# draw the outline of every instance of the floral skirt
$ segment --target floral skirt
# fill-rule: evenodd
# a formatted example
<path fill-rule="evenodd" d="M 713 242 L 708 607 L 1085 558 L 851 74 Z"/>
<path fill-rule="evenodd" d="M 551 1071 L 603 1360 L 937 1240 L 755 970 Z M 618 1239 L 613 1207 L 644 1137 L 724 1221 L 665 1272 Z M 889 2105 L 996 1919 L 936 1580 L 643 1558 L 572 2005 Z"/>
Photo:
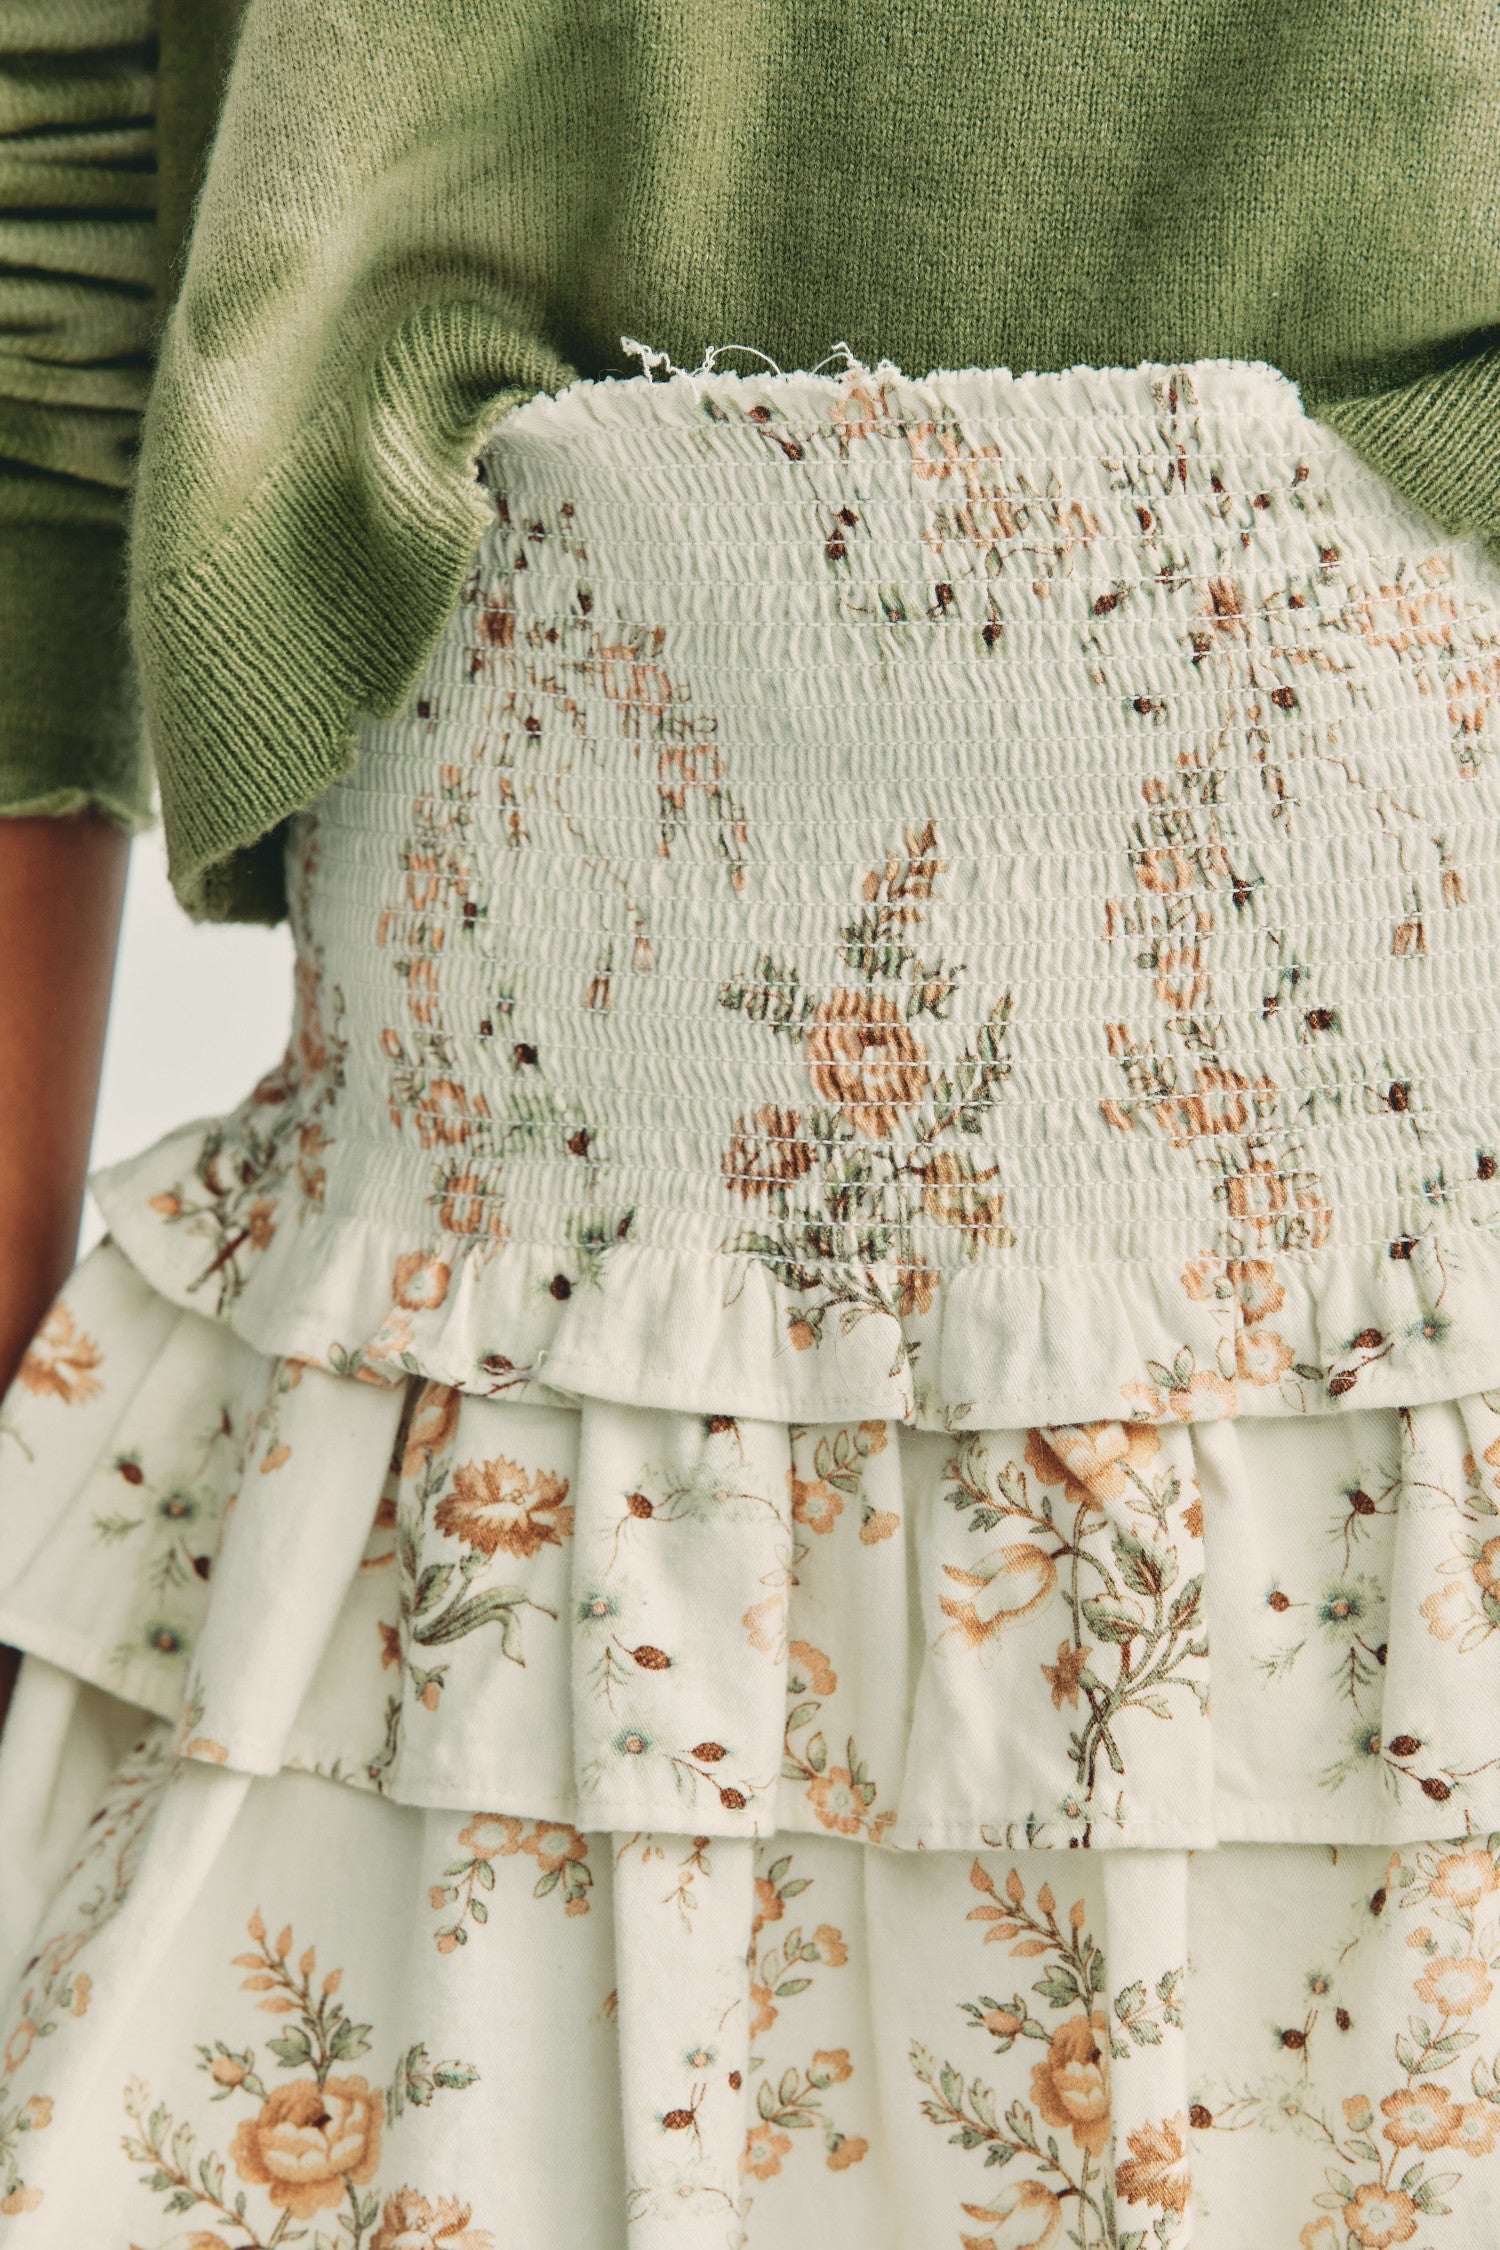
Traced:
<path fill-rule="evenodd" d="M 344 2250 L 608 2250 L 629 2243 L 998 2250 L 1061 2244 L 1320 2250 L 1489 2241 L 1500 2227 L 1500 1481 L 1500 1398 L 1320 1418 L 933 1432 L 882 1422 L 792 1426 L 589 1402 L 573 1408 L 482 1398 L 418 1379 L 381 1386 L 262 1356 L 220 1323 L 168 1306 L 108 1242 L 77 1272 L 6 1403 L 3 1635 L 30 1649 L 0 1759 L 0 2236 L 44 2250 L 262 2250 L 292 2240 Z"/>
<path fill-rule="evenodd" d="M 296 1010 L 288 1055 L 231 1115 L 187 1126 L 97 1183 L 111 1235 L 67 1284 L 0 1408 L 0 1636 L 28 1652 L 0 1756 L 0 2243 L 51 2250 L 1471 2250 L 1500 2240 L 1500 1316 L 1500 566 L 1420 516 L 1310 417 L 1275 370 L 1222 363 L 1045 375 L 875 370 L 588 383 L 516 407 L 478 456 L 483 533 L 449 625 L 403 709 L 361 724 L 354 770 L 291 827 Z"/>

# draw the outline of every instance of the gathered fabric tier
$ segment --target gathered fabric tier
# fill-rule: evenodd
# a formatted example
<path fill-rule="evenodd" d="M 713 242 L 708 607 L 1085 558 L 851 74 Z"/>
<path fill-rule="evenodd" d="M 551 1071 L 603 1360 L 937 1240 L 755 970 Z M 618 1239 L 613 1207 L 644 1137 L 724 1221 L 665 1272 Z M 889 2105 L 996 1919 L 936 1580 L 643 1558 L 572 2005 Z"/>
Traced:
<path fill-rule="evenodd" d="M 102 1176 L 98 1197 L 124 1250 L 168 1298 L 222 1318 L 265 1352 L 521 1397 L 532 1390 L 778 1419 L 880 1416 L 945 1429 L 1412 1405 L 1500 1384 L 1500 1002 L 1500 563 L 1439 533 L 1301 409 L 1294 385 L 1268 367 L 1218 363 L 1129 373 L 775 376 L 584 382 L 510 412 L 478 461 L 496 505 L 469 584 L 407 710 L 362 734 L 358 766 L 297 827 L 290 884 L 298 945 L 298 1027 L 286 1062 L 232 1116 L 194 1125 Z"/>
<path fill-rule="evenodd" d="M 1500 2235 L 1500 1060 L 1493 1033 L 1500 574 L 1374 480 L 1268 367 L 1212 363 L 1117 372 L 690 376 L 583 384 L 507 415 L 480 457 L 496 521 L 407 713 L 363 731 L 360 764 L 294 830 L 298 1008 L 288 1058 L 232 1116 L 191 1125 L 98 1182 L 113 1235 L 72 1276 L 0 1410 L 0 1636 L 29 1652 L 0 1753 L 0 2242 L 36 2250 L 1089 2250 L 1464 2250 Z"/>

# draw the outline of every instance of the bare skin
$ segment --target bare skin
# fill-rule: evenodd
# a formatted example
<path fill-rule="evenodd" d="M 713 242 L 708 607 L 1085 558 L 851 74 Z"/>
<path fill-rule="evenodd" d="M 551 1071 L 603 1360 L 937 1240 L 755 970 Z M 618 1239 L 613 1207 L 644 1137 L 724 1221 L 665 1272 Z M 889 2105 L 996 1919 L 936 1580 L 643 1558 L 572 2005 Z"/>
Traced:
<path fill-rule="evenodd" d="M 0 1394 L 7 1388 L 39 1323 L 74 1261 L 128 862 L 128 837 L 92 813 L 64 819 L 0 819 Z M 0 1647 L 0 1722 L 7 1706 L 18 1659 Z"/>

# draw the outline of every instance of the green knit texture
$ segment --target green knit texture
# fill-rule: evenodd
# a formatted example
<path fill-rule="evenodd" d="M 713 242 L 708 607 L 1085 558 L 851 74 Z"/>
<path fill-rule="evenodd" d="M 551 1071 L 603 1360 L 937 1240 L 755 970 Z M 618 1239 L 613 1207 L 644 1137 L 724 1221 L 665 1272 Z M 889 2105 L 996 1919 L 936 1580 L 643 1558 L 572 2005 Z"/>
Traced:
<path fill-rule="evenodd" d="M 971 365 L 1037 369 L 1218 357 L 1266 360 L 1297 380 L 1310 407 L 1448 528 L 1500 535 L 1500 13 L 1492 0 L 685 0 L 155 0 L 12 0 L 0 28 L 0 457 L 0 537 L 13 482 L 47 480 L 61 562 L 36 566 L 34 601 L 0 551 L 0 658 L 9 698 L 0 753 L 0 811 L 80 791 L 122 817 L 143 800 L 121 635 L 79 636 L 80 551 L 125 523 L 143 397 L 128 573 L 135 659 L 178 895 L 200 916 L 272 919 L 282 911 L 279 826 L 351 765 L 358 715 L 399 706 L 460 588 L 481 518 L 473 451 L 508 403 L 579 375 L 632 374 L 624 334 L 696 366 L 709 345 L 752 345 L 786 368 L 813 366 L 838 342 L 914 373 Z M 92 600 L 119 579 L 101 559 Z"/>

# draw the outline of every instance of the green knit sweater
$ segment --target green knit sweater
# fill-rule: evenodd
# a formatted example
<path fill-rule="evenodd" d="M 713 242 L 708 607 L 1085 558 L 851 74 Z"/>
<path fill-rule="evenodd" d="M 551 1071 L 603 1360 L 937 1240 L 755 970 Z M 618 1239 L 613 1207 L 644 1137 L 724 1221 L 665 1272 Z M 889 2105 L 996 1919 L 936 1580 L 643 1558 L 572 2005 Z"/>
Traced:
<path fill-rule="evenodd" d="M 817 363 L 837 340 L 913 373 L 974 364 L 1030 369 L 1210 356 L 1264 358 L 1299 380 L 1307 403 L 1448 526 L 1500 533 L 1500 9 L 1490 0 L 5 0 L 0 47 L 0 811 L 59 810 L 92 801 L 125 823 L 145 814 L 149 741 L 179 896 L 197 914 L 261 919 L 282 910 L 277 824 L 349 767 L 355 713 L 397 705 L 456 596 L 481 520 L 471 449 L 507 403 L 581 374 L 630 373 L 622 333 L 696 366 L 708 345 L 752 344 L 788 368 Z"/>

